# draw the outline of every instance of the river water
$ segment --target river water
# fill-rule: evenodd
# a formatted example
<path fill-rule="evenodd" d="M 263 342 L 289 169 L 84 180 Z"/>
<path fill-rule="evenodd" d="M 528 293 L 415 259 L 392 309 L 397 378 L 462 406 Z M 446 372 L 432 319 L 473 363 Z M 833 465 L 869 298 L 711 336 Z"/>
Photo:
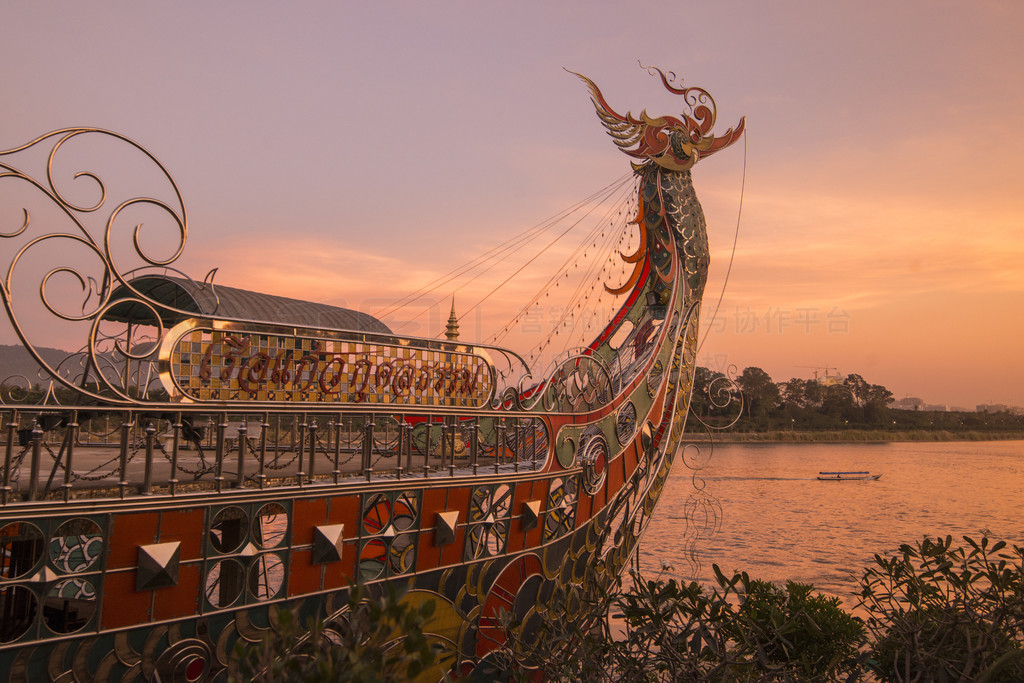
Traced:
<path fill-rule="evenodd" d="M 666 576 L 713 584 L 712 562 L 729 575 L 734 570 L 746 570 L 751 577 L 784 583 L 788 579 L 813 584 L 820 592 L 840 597 L 847 609 L 853 608 L 859 577 L 876 552 L 882 554 L 927 536 L 980 537 L 986 529 L 991 539 L 1024 545 L 1024 441 L 963 442 L 715 444 L 713 448 L 686 449 L 677 460 L 641 546 L 640 567 L 646 576 L 657 574 L 664 564 L 673 566 Z M 878 481 L 818 482 L 818 471 L 865 470 L 883 475 Z"/>

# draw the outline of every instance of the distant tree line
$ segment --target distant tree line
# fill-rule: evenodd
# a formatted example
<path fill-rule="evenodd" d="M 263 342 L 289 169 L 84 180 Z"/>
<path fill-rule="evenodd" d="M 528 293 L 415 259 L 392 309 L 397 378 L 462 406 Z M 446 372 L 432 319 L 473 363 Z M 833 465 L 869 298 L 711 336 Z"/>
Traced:
<path fill-rule="evenodd" d="M 746 367 L 732 383 L 724 374 L 702 367 L 696 367 L 692 403 L 693 414 L 712 424 L 721 425 L 737 418 L 739 404 L 735 397 L 735 388 L 742 394 L 742 409 L 734 428 L 743 431 L 800 430 L 816 431 L 842 429 L 974 431 L 1024 431 L 1024 417 L 1007 412 L 991 413 L 898 410 L 889 407 L 894 400 L 893 393 L 884 386 L 867 382 L 859 373 L 826 380 L 793 378 L 784 382 L 775 383 L 768 373 L 759 367 Z"/>

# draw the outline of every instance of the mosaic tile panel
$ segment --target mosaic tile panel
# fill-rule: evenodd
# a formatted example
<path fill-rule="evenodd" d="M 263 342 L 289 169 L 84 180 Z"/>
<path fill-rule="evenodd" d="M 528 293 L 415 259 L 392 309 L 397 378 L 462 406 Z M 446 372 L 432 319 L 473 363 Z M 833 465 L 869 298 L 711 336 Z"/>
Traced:
<path fill-rule="evenodd" d="M 449 407 L 482 407 L 493 392 L 492 368 L 476 355 L 404 346 L 365 343 L 356 341 L 195 329 L 185 333 L 176 343 L 170 355 L 169 364 L 174 393 L 199 401 L 289 402 L 395 404 Z"/>

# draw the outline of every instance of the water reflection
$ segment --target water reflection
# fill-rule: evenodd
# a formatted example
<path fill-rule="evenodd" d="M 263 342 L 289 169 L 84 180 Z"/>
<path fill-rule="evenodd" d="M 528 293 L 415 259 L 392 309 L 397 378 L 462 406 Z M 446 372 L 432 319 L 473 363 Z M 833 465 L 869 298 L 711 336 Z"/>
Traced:
<path fill-rule="evenodd" d="M 852 606 L 858 578 L 874 554 L 893 550 L 901 543 L 912 542 L 926 535 L 978 536 L 986 529 L 992 537 L 1021 545 L 1024 540 L 1024 441 L 982 442 L 831 444 L 717 444 L 710 462 L 698 473 L 705 487 L 699 492 L 694 489 L 693 472 L 677 462 L 641 547 L 640 569 L 653 576 L 664 563 L 674 566 L 673 577 L 713 582 L 712 563 L 727 573 L 741 569 L 754 577 L 774 581 L 794 580 L 813 584 L 822 592 L 841 597 L 847 606 Z M 696 495 L 716 503 L 720 526 L 715 534 L 687 542 L 695 523 L 706 526 L 707 503 L 699 508 L 685 504 Z M 819 470 L 866 470 L 884 475 L 877 481 L 818 482 Z M 695 570 L 687 559 L 694 550 L 700 563 Z"/>

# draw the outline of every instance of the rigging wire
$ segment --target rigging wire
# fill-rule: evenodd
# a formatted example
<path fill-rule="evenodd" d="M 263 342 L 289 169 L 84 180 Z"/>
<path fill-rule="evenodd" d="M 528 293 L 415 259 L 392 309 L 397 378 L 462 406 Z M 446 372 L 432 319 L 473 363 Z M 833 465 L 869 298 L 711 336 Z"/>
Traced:
<path fill-rule="evenodd" d="M 582 244 L 567 258 L 556 274 L 552 277 L 541 291 L 544 291 L 551 283 L 556 281 L 559 277 L 568 272 L 568 264 L 574 261 L 575 256 L 582 248 Z M 478 274 L 465 283 L 459 286 L 454 292 L 457 292 L 464 288 L 484 274 L 485 271 Z M 517 316 L 513 318 L 513 321 L 509 323 L 503 328 L 506 335 L 508 330 L 518 318 L 518 313 Z M 590 239 L 590 235 L 595 234 L 600 227 L 599 223 L 585 239 L 583 244 Z M 609 191 L 608 195 L 610 196 L 614 191 L 622 186 L 622 180 L 620 179 L 618 186 Z M 593 212 L 593 208 L 579 220 L 577 223 L 582 222 L 583 218 L 585 218 Z M 540 296 L 539 292 L 535 297 L 534 300 L 538 300 Z M 595 208 L 605 201 L 602 199 L 595 207 Z M 615 204 L 613 204 L 609 212 L 614 210 Z M 495 333 L 494 337 L 497 338 L 499 333 Z M 606 188 L 610 188 L 612 186 L 606 186 Z M 533 303 L 527 305 L 527 307 L 532 304 Z"/>
<path fill-rule="evenodd" d="M 566 235 L 574 229 L 600 205 L 600 203 L 590 208 L 585 214 L 576 220 L 565 230 L 559 234 L 541 250 L 529 259 L 472 306 L 463 312 L 464 316 L 479 307 L 495 293 L 537 259 L 551 248 Z M 606 187 L 611 189 L 600 202 L 602 203 L 630 177 L 628 175 L 618 181 Z"/>
<path fill-rule="evenodd" d="M 581 251 L 585 258 L 588 242 L 596 243 L 599 231 L 608 230 L 604 225 L 616 208 L 628 202 L 633 193 L 631 188 L 627 189 L 624 201 L 621 197 L 611 205 L 602 218 L 558 270 L 526 305 L 521 308 L 503 328 L 493 335 L 494 343 L 498 343 L 507 335 L 514 324 L 534 305 L 539 302 L 543 294 L 547 292 L 553 284 L 569 272 L 569 263 L 578 264 Z M 571 306 L 578 300 L 580 291 L 591 279 L 590 275 L 593 271 L 593 263 L 580 280 L 576 290 L 567 305 L 566 311 L 571 310 Z M 567 314 L 563 313 L 557 324 L 555 330 L 564 320 Z M 596 248 L 596 244 L 591 244 L 591 248 Z M 597 253 L 602 253 L 603 249 L 598 249 Z M 625 187 L 624 183 L 619 187 Z"/>
<path fill-rule="evenodd" d="M 447 273 L 441 276 L 377 314 L 379 318 L 395 312 L 407 306 L 436 291 L 453 280 L 473 270 L 479 266 L 496 260 L 505 253 L 513 253 L 537 236 L 558 223 L 558 219 L 550 219 L 550 223 L 541 223 L 495 247 L 472 260 L 455 268 Z M 481 270 L 480 275 L 484 274 L 492 268 L 493 264 Z"/>
<path fill-rule="evenodd" d="M 628 173 L 568 208 L 523 231 L 468 262 L 455 268 L 389 306 L 376 315 L 383 317 L 402 309 L 443 287 L 454 280 L 477 270 L 475 274 L 450 293 L 457 293 L 490 271 L 509 256 L 556 226 L 586 205 L 592 205 L 584 214 L 468 309 L 462 312 L 463 316 L 475 310 L 578 226 L 602 204 L 625 186 L 625 181 L 635 174 Z M 594 287 L 584 294 L 584 290 L 599 262 L 597 256 L 606 253 L 617 234 L 624 232 L 625 226 L 615 229 L 606 227 L 613 224 L 608 218 L 624 201 L 620 198 L 614 201 L 602 219 L 545 284 L 507 323 L 491 336 L 490 343 L 497 344 L 505 338 L 513 327 L 542 297 L 563 276 L 568 277 L 569 264 L 578 264 L 580 254 L 604 226 L 609 232 L 584 275 L 579 281 L 551 332 L 533 348 L 539 355 L 570 317 L 574 319 L 572 329 L 566 331 L 562 352 L 568 348 L 585 316 L 584 304 L 589 307 Z M 744 136 L 744 155 L 738 213 L 733 243 L 724 281 L 706 330 L 697 347 L 698 353 L 704 345 L 720 310 L 736 253 L 744 197 L 747 160 L 747 136 Z M 403 327 L 422 317 L 428 311 L 421 311 L 418 315 L 402 323 Z M 595 281 L 609 267 L 606 263 L 595 277 Z M 602 290 L 597 296 L 598 303 L 605 297 Z M 573 313 L 574 307 L 582 310 L 578 316 Z"/>
<path fill-rule="evenodd" d="M 577 333 L 579 326 L 584 319 L 584 315 L 574 317 L 572 328 L 567 332 L 566 337 L 559 354 L 564 354 L 569 347 L 572 340 L 579 334 L 582 345 L 584 331 Z M 609 230 L 609 235 L 597 253 L 601 255 L 609 253 L 609 262 L 614 258 L 613 251 L 613 243 L 616 236 L 616 231 Z M 600 273 L 605 271 L 609 267 L 605 265 L 592 279 L 589 274 L 597 267 L 598 259 L 595 259 L 586 276 L 581 280 L 578 291 L 589 281 L 598 282 L 602 285 Z M 559 327 L 572 313 L 572 305 L 578 298 L 574 295 L 558 323 Z M 605 298 L 606 290 L 601 286 L 597 297 L 598 305 Z M 629 204 L 636 195 L 635 187 L 624 203 Z M 618 233 L 625 229 L 629 216 L 628 211 L 626 217 Z M 591 296 L 589 292 L 584 297 L 584 301 L 589 304 Z M 590 309 L 583 309 L 581 301 L 580 309 L 582 313 Z M 595 304 L 595 310 L 599 307 Z"/>
<path fill-rule="evenodd" d="M 598 190 L 584 199 L 525 230 L 469 261 L 456 267 L 377 313 L 377 317 L 384 317 L 405 307 L 427 295 L 480 264 L 496 259 L 504 252 L 518 250 L 509 245 L 521 245 L 528 242 L 537 236 L 557 225 L 567 217 L 620 183 L 619 179 Z"/>
<path fill-rule="evenodd" d="M 699 353 L 711 331 L 715 320 L 722 302 L 731 271 L 736 251 L 741 220 L 743 202 L 745 187 L 745 179 L 747 164 L 747 140 L 749 136 L 749 131 L 743 136 L 744 152 L 739 203 L 733 244 L 726 273 L 719 296 L 707 328 L 696 349 L 695 356 Z"/>

